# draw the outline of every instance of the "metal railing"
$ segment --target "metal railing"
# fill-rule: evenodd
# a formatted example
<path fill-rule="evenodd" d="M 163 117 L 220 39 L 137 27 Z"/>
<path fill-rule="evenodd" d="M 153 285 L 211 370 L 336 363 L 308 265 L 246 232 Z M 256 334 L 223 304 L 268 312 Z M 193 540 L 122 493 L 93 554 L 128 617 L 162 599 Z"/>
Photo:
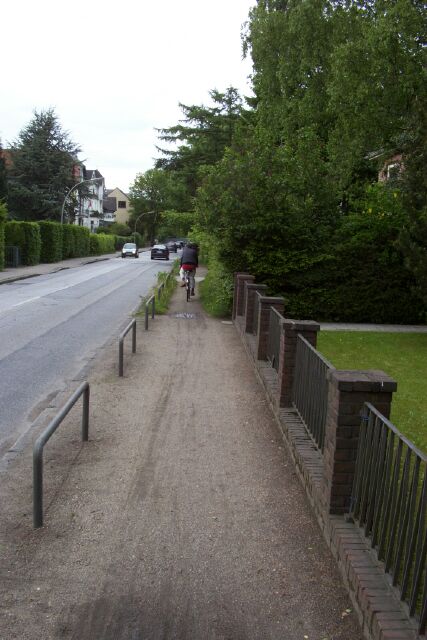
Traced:
<path fill-rule="evenodd" d="M 136 353 L 136 321 L 134 318 L 127 326 L 119 336 L 119 376 L 121 377 L 123 376 L 123 372 L 124 364 L 123 366 L 124 356 L 124 339 L 128 332 L 132 329 L 132 353 Z"/>
<path fill-rule="evenodd" d="M 307 430 L 320 450 L 323 452 L 328 393 L 327 371 L 336 369 L 331 363 L 322 356 L 304 337 L 299 334 L 297 340 L 296 358 L 294 378 L 292 393 L 292 401 L 304 423 Z"/>
<path fill-rule="evenodd" d="M 148 330 L 149 310 L 149 306 L 151 302 L 151 316 L 153 320 L 155 316 L 155 296 L 153 293 L 148 299 L 145 304 L 145 330 Z"/>
<path fill-rule="evenodd" d="M 33 447 L 33 527 L 36 528 L 43 526 L 43 450 L 44 446 L 59 426 L 62 421 L 83 393 L 84 397 L 83 402 L 82 427 L 82 441 L 88 441 L 89 425 L 89 408 L 90 390 L 89 383 L 86 381 L 81 384 L 44 431 L 38 438 Z"/>
<path fill-rule="evenodd" d="M 257 335 L 258 331 L 258 327 L 259 307 L 259 296 L 255 290 L 254 296 L 253 313 L 253 322 L 252 329 L 253 335 Z"/>
<path fill-rule="evenodd" d="M 427 505 L 427 457 L 397 430 L 395 426 L 377 411 L 372 405 L 368 403 L 364 405 L 360 431 L 352 500 L 352 516 L 364 531 L 378 557 L 384 564 L 384 570 L 391 576 L 393 585 L 399 590 L 401 599 L 408 605 L 410 615 L 417 620 L 419 633 L 424 634 L 426 630 L 427 608 L 427 525 L 426 521 Z"/>
<path fill-rule="evenodd" d="M 20 248 L 16 246 L 5 246 L 5 267 L 13 267 L 15 268 L 21 265 L 21 255 Z"/>
<path fill-rule="evenodd" d="M 273 368 L 278 372 L 279 364 L 280 343 L 281 327 L 281 321 L 283 317 L 274 307 L 270 307 L 269 326 L 267 346 L 267 358 L 270 362 Z"/>

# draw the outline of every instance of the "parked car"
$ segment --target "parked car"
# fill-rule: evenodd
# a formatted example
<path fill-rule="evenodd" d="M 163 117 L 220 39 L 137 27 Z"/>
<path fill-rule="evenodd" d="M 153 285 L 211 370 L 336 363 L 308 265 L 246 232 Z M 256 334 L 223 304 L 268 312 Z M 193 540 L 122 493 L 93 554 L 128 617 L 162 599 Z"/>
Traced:
<path fill-rule="evenodd" d="M 139 255 L 137 245 L 134 243 L 125 243 L 123 246 L 121 255 L 123 259 L 124 258 L 128 256 L 132 257 L 139 258 Z"/>
<path fill-rule="evenodd" d="M 151 249 L 151 260 L 156 259 L 163 259 L 168 260 L 169 258 L 169 251 L 166 245 L 162 244 L 155 244 Z"/>
<path fill-rule="evenodd" d="M 177 244 L 176 242 L 171 240 L 171 241 L 166 242 L 166 246 L 170 252 L 172 252 L 176 253 L 177 251 Z"/>

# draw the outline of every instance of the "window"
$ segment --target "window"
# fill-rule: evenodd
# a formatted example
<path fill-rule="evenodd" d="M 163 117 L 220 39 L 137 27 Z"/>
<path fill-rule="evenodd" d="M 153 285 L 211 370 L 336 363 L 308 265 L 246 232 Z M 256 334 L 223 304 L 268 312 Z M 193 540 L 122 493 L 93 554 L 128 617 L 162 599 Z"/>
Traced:
<path fill-rule="evenodd" d="M 118 208 L 126 208 L 126 201 L 118 201 Z"/>

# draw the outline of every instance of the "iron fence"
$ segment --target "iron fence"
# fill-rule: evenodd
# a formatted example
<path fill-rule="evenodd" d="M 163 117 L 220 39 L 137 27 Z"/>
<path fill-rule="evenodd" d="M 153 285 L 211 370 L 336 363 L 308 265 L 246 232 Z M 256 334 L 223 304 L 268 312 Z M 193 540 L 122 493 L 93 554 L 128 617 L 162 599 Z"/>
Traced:
<path fill-rule="evenodd" d="M 270 307 L 269 326 L 267 346 L 267 358 L 270 362 L 273 368 L 275 368 L 278 372 L 279 364 L 280 343 L 281 327 L 281 321 L 283 317 L 274 307 Z"/>
<path fill-rule="evenodd" d="M 15 268 L 21 265 L 21 252 L 19 247 L 15 246 L 10 246 L 6 245 L 5 248 L 5 267 L 13 267 Z"/>
<path fill-rule="evenodd" d="M 299 334 L 297 340 L 296 359 L 292 395 L 292 401 L 307 429 L 318 448 L 323 451 L 327 405 L 328 390 L 327 371 L 334 369 L 333 365 L 320 354 L 304 337 Z"/>
<path fill-rule="evenodd" d="M 145 305 L 145 330 L 148 330 L 149 312 L 149 306 L 151 303 L 151 318 L 154 319 L 155 315 L 155 294 L 153 294 L 146 300 Z"/>
<path fill-rule="evenodd" d="M 391 577 L 393 585 L 398 589 L 401 598 L 408 606 L 410 616 L 416 618 L 420 634 L 425 634 L 427 614 L 427 573 L 426 566 L 427 544 L 427 478 L 426 467 L 427 457 L 422 453 L 370 404 L 365 404 L 361 423 L 352 500 L 352 516 L 364 531 L 378 557 L 384 564 L 384 569 Z"/>
<path fill-rule="evenodd" d="M 255 291 L 254 295 L 253 314 L 253 320 L 252 329 L 253 335 L 257 335 L 258 331 L 258 327 L 259 307 L 259 298 L 260 298 L 259 294 Z"/>

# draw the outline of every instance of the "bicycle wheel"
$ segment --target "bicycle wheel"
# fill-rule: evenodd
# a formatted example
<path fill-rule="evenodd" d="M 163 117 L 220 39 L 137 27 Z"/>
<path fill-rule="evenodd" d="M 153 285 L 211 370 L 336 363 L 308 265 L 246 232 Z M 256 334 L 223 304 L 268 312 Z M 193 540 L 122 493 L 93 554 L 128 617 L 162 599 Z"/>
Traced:
<path fill-rule="evenodd" d="M 190 279 L 187 275 L 186 282 L 186 296 L 187 302 L 190 301 L 191 297 L 191 292 Z"/>

